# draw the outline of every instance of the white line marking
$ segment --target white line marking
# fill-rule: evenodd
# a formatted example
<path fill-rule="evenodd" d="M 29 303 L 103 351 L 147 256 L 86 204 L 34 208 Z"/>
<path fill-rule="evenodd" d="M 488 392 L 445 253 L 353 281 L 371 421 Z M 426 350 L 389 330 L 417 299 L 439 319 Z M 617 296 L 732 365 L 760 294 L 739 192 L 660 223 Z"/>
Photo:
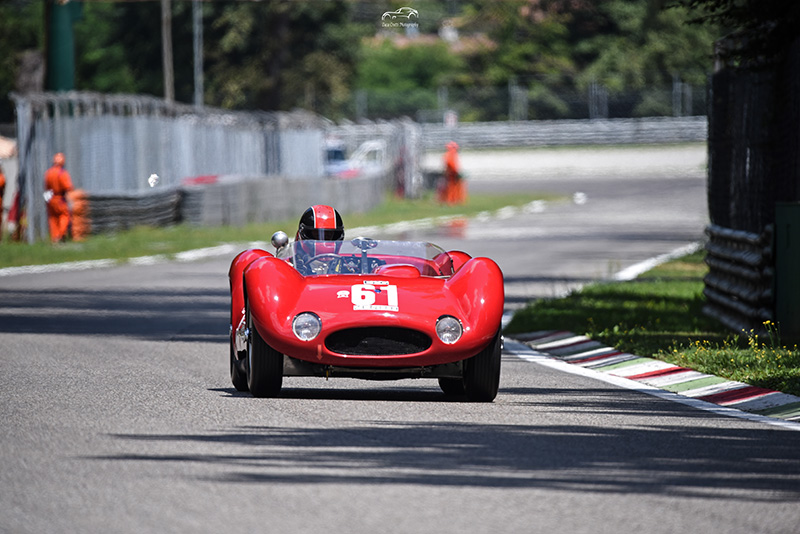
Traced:
<path fill-rule="evenodd" d="M 614 275 L 613 279 L 619 281 L 629 281 L 635 279 L 641 274 L 665 262 L 691 254 L 699 250 L 703 246 L 699 243 L 693 243 L 676 249 L 668 253 L 663 254 L 633 265 L 622 270 Z"/>
<path fill-rule="evenodd" d="M 71 262 L 66 262 L 57 264 L 41 265 L 35 265 L 16 267 L 0 268 L 0 277 L 22 274 L 34 274 L 85 270 L 97 268 L 108 267 L 118 264 L 117 260 L 105 259 L 99 260 L 91 260 Z"/>

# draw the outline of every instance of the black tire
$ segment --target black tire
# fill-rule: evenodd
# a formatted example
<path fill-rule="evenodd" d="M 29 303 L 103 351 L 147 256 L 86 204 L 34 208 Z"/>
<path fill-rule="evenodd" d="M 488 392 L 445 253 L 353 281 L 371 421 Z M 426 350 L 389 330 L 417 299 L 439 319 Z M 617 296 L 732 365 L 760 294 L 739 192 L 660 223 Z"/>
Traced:
<path fill-rule="evenodd" d="M 230 366 L 231 380 L 233 385 L 237 391 L 244 392 L 248 391 L 249 389 L 247 382 L 247 374 L 240 371 L 239 365 L 237 365 L 237 360 L 233 343 L 231 341 L 230 346 Z"/>
<path fill-rule="evenodd" d="M 277 397 L 281 390 L 283 374 L 283 354 L 275 350 L 264 341 L 256 330 L 248 305 L 246 305 L 247 324 L 249 329 L 248 352 L 248 367 L 247 384 L 252 396 L 260 398 L 266 398 Z"/>
<path fill-rule="evenodd" d="M 448 396 L 463 396 L 465 393 L 464 378 L 439 378 L 438 380 L 441 390 Z"/>
<path fill-rule="evenodd" d="M 501 362 L 501 335 L 499 330 L 490 343 L 479 353 L 465 362 L 464 379 L 465 392 L 468 400 L 472 402 L 492 402 L 498 394 Z"/>

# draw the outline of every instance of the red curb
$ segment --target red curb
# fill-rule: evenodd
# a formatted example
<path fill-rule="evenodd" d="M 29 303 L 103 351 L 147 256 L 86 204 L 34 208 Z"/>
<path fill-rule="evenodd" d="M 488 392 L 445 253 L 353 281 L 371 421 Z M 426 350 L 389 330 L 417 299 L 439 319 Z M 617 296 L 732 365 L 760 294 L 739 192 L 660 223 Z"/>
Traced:
<path fill-rule="evenodd" d="M 775 392 L 775 391 L 754 386 L 747 386 L 745 387 L 700 397 L 697 397 L 698 399 L 717 404 L 746 400 L 766 395 Z"/>
<path fill-rule="evenodd" d="M 682 372 L 690 371 L 690 369 L 685 368 L 676 366 L 676 367 L 662 369 L 639 374 L 637 375 L 627 376 L 626 378 L 633 380 L 641 380 L 654 377 L 665 376 Z"/>

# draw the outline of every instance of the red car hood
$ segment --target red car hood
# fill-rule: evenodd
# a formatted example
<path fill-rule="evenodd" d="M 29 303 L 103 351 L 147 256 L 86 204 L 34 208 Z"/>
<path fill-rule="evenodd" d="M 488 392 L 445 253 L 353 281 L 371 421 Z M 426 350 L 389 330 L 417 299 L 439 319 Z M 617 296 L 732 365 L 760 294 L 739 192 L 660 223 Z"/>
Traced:
<path fill-rule="evenodd" d="M 427 355 L 420 355 L 420 363 L 430 357 L 440 363 L 445 360 L 456 361 L 473 355 L 491 340 L 499 328 L 504 302 L 502 273 L 494 262 L 486 258 L 471 258 L 451 279 L 419 276 L 417 269 L 394 268 L 380 274 L 312 276 L 304 277 L 285 261 L 270 257 L 256 259 L 243 273 L 253 321 L 260 334 L 273 348 L 290 356 L 324 363 L 330 355 L 332 364 L 341 364 L 339 356 L 327 354 L 323 346 L 325 336 L 340 330 L 361 327 L 402 327 L 424 332 L 434 341 Z M 301 312 L 314 312 L 322 320 L 322 331 L 316 340 L 309 342 L 300 341 L 292 332 L 292 320 Z M 443 315 L 452 315 L 462 322 L 464 334 L 455 345 L 444 345 L 435 334 L 436 321 Z"/>

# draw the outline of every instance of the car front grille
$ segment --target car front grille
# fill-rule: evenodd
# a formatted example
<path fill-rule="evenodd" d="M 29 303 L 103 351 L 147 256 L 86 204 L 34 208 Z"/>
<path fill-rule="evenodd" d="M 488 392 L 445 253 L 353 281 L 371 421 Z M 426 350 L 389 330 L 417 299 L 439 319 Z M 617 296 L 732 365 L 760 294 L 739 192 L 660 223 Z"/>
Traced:
<path fill-rule="evenodd" d="M 383 356 L 413 354 L 427 350 L 431 345 L 431 338 L 422 332 L 410 329 L 394 327 L 365 327 L 341 330 L 328 336 L 325 342 L 327 349 L 334 353 L 350 355 L 368 355 Z"/>

